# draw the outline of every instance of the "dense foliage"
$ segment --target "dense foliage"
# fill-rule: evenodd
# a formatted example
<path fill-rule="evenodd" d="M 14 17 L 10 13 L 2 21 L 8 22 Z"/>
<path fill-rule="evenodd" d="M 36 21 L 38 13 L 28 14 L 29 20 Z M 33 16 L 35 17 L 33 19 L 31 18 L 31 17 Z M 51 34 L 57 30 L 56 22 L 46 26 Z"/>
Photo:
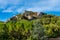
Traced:
<path fill-rule="evenodd" d="M 42 17 L 34 20 L 33 20 L 19 19 L 14 21 L 12 20 L 5 22 L 7 23 L 1 22 L 0 23 L 0 40 L 49 40 L 47 38 L 55 37 L 59 37 L 60 35 L 60 17 L 51 15 L 43 15 Z M 20 14 L 19 16 L 21 16 Z"/>

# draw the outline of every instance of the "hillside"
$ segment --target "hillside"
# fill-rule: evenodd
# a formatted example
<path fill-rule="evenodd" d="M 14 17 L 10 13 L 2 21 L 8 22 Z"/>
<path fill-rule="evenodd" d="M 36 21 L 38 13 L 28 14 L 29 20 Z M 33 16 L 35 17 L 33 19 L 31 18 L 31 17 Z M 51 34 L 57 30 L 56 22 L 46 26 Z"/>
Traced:
<path fill-rule="evenodd" d="M 0 21 L 0 39 L 3 40 L 48 40 L 48 38 L 53 38 L 60 37 L 60 17 L 59 16 L 49 15 L 45 13 L 41 12 L 40 13 L 36 12 L 29 11 L 25 11 L 23 14 L 19 14 L 9 19 L 8 20 L 6 23 L 1 23 Z"/>

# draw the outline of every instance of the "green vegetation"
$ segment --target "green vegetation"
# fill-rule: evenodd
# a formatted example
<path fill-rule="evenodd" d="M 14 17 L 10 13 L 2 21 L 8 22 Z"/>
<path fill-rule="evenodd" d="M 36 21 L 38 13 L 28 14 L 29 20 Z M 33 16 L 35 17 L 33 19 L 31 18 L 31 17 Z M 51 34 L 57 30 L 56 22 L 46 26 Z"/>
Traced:
<path fill-rule="evenodd" d="M 50 38 L 53 37 L 51 38 L 58 37 L 60 36 L 60 17 L 51 15 L 44 14 L 46 15 L 44 15 L 40 18 L 39 18 L 32 20 L 27 20 L 23 18 L 20 19 L 20 17 L 24 17 L 21 15 L 17 15 L 18 17 L 18 19 L 14 21 L 14 20 L 7 21 L 6 23 L 2 22 L 0 22 L 0 40 L 49 40 L 46 38 Z"/>

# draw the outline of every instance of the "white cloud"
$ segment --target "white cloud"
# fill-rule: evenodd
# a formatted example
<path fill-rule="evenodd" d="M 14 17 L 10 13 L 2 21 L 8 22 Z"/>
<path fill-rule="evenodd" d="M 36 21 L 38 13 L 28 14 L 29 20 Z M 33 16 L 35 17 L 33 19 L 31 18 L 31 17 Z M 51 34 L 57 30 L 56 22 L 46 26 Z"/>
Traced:
<path fill-rule="evenodd" d="M 33 7 L 26 9 L 28 10 L 32 11 L 30 10 L 35 11 L 60 11 L 60 6 L 59 8 L 55 6 L 59 6 L 60 1 L 58 0 L 47 0 L 45 1 L 40 1 L 34 4 L 33 3 Z"/>
<path fill-rule="evenodd" d="M 41 7 L 32 7 L 34 8 L 29 8 L 26 10 L 33 11 L 42 12 L 43 10 L 43 12 L 47 10 L 50 10 L 50 8 L 44 7 L 39 8 Z"/>
<path fill-rule="evenodd" d="M 0 8 L 4 9 L 8 3 L 4 0 L 0 0 Z"/>
<path fill-rule="evenodd" d="M 21 8 L 16 9 L 16 12 L 20 13 L 24 11 L 24 8 L 23 7 Z"/>
<path fill-rule="evenodd" d="M 5 9 L 6 7 L 10 5 L 11 6 L 16 6 L 22 2 L 22 0 L 0 0 L 0 8 Z"/>
<path fill-rule="evenodd" d="M 3 10 L 3 12 L 12 12 L 13 9 L 13 12 L 18 12 L 19 13 L 26 9 L 26 10 L 30 10 L 30 11 L 60 11 L 60 7 L 57 7 L 60 6 L 59 3 L 60 3 L 60 0 L 44 0 L 42 1 L 40 0 L 40 1 L 37 0 L 39 2 L 35 2 L 30 0 L 31 2 L 28 3 L 28 1 L 24 1 L 24 0 L 0 0 L 0 3 L 1 5 L 0 5 L 0 8 L 5 8 L 7 5 L 10 5 L 11 7 L 9 7 L 6 10 Z M 22 7 L 20 8 L 20 6 L 18 7 L 17 6 L 22 4 Z M 22 2 L 23 2 L 23 5 Z M 4 4 L 2 5 L 2 4 Z M 23 1 L 24 1 L 24 2 Z M 11 4 L 11 5 L 10 5 Z M 24 5 L 24 6 L 23 6 Z M 55 10 L 56 9 L 56 10 Z"/>
<path fill-rule="evenodd" d="M 13 12 L 13 10 L 10 10 L 6 9 L 8 10 L 4 10 L 1 12 Z"/>

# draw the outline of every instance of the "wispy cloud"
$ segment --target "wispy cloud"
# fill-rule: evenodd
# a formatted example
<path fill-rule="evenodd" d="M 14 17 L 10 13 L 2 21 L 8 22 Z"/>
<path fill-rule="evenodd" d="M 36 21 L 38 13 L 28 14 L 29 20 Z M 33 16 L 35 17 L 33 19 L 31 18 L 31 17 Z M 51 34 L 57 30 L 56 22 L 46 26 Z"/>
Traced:
<path fill-rule="evenodd" d="M 1 3 L 0 7 L 1 6 L 0 8 L 8 8 L 8 10 L 9 12 L 9 8 L 11 10 L 17 11 L 15 12 L 19 12 L 25 9 L 28 10 L 35 11 L 59 11 L 60 9 L 60 4 L 59 6 L 60 0 L 41 0 L 43 1 L 39 0 L 34 0 L 36 1 L 32 0 L 34 1 L 30 0 L 31 1 L 27 0 L 28 1 L 21 0 L 23 1 L 19 0 L 0 0 L 0 5 Z M 3 9 L 2 13 L 4 11 Z M 3 5 L 2 6 L 2 4 L 3 4 Z M 21 6 L 22 6 L 22 7 L 21 8 Z M 22 8 L 23 7 L 25 8 Z M 55 9 L 56 9 L 57 10 L 55 10 Z"/>
<path fill-rule="evenodd" d="M 11 10 L 4 10 L 1 12 L 14 12 Z"/>
<path fill-rule="evenodd" d="M 38 11 L 60 11 L 60 6 L 59 8 L 60 4 L 59 6 L 60 1 L 58 0 L 47 0 L 43 1 L 40 1 L 34 4 L 33 7 L 27 9 L 27 10 Z"/>
<path fill-rule="evenodd" d="M 14 12 L 19 12 L 25 10 L 23 9 L 34 11 L 59 11 L 60 9 L 60 4 L 59 6 L 60 0 L 25 0 L 27 1 L 23 0 L 0 0 L 0 8 L 4 9 L 2 12 L 6 11 L 4 10 L 9 10 L 5 12 L 9 12 L 10 10 L 10 13 L 12 9 L 13 11 Z"/>

